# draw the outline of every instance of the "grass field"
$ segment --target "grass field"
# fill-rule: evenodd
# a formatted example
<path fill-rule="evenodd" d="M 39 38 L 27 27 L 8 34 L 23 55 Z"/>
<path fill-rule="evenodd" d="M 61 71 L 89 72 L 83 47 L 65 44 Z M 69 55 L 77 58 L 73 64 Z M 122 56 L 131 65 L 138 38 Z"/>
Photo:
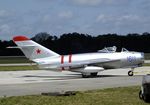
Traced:
<path fill-rule="evenodd" d="M 144 63 L 143 66 L 150 66 L 150 63 Z"/>
<path fill-rule="evenodd" d="M 26 57 L 22 56 L 1 56 L 0 59 L 0 64 L 4 64 L 13 63 L 31 63 L 31 61 L 29 61 Z"/>
<path fill-rule="evenodd" d="M 76 92 L 78 93 L 74 96 L 41 96 L 43 95 L 35 96 L 21 96 L 5 98 L 0 98 L 0 105 L 150 105 L 139 99 L 138 95 L 140 88 L 139 86 L 135 86 L 133 87 L 128 87 L 116 88 L 100 90 L 87 91 L 83 92 Z"/>
<path fill-rule="evenodd" d="M 0 66 L 0 71 L 17 71 L 20 70 L 18 71 L 23 70 L 38 70 L 39 68 L 35 65 L 31 65 L 33 66 Z"/>
<path fill-rule="evenodd" d="M 145 53 L 144 55 L 146 60 L 150 60 L 150 53 Z"/>

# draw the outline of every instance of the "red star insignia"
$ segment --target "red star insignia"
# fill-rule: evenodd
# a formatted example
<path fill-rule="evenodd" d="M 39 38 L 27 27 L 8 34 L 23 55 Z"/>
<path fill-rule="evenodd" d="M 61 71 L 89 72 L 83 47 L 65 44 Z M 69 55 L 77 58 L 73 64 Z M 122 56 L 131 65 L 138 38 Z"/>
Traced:
<path fill-rule="evenodd" d="M 36 51 L 37 54 L 40 54 L 41 52 L 40 48 L 39 50 L 38 48 Z"/>

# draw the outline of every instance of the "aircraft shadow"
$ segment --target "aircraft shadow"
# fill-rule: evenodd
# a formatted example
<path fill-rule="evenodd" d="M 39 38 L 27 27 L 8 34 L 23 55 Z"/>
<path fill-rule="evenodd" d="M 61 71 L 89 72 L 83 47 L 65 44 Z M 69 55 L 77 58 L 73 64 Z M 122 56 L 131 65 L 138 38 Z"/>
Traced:
<path fill-rule="evenodd" d="M 127 75 L 98 75 L 98 77 L 127 77 Z"/>
<path fill-rule="evenodd" d="M 74 79 L 81 78 L 83 77 L 79 75 L 79 76 L 70 75 L 64 76 L 44 76 L 30 75 L 24 75 L 26 76 L 21 76 L 24 77 L 29 78 L 33 77 L 40 78 L 53 78 L 66 79 Z"/>
<path fill-rule="evenodd" d="M 48 79 L 46 78 L 57 79 L 79 79 L 80 78 L 81 80 L 82 76 L 81 74 L 68 74 L 64 76 L 48 76 L 44 75 L 46 76 L 41 75 L 43 76 L 37 75 L 26 75 L 21 77 L 29 78 L 34 77 L 39 78 L 43 78 Z M 91 78 L 100 78 L 113 77 L 129 77 L 126 75 L 99 75 L 96 77 L 88 77 Z"/>

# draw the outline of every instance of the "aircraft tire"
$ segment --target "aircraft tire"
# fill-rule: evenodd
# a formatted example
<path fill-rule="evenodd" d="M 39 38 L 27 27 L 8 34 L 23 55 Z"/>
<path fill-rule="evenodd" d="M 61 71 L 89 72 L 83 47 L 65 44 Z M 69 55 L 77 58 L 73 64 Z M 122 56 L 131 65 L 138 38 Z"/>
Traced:
<path fill-rule="evenodd" d="M 149 95 L 143 95 L 143 100 L 148 103 L 149 101 L 150 103 L 148 96 Z"/>
<path fill-rule="evenodd" d="M 82 73 L 82 78 L 88 78 L 90 76 L 83 74 Z"/>
<path fill-rule="evenodd" d="M 91 77 L 97 77 L 97 72 L 93 73 L 91 73 Z"/>
<path fill-rule="evenodd" d="M 128 74 L 128 76 L 133 76 L 133 71 L 129 71 Z"/>

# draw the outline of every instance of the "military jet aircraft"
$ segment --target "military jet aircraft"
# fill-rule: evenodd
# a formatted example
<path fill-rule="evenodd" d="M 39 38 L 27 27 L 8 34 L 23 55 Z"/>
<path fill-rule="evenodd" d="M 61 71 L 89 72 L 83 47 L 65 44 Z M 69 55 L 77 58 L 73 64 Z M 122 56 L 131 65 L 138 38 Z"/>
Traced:
<path fill-rule="evenodd" d="M 94 53 L 73 54 L 65 55 L 60 55 L 53 51 L 49 49 L 48 49 L 41 45 L 33 41 L 25 36 L 15 36 L 13 39 L 13 40 L 16 44 L 18 46 L 28 59 L 34 62 L 36 62 L 39 68 L 60 71 L 67 70 L 74 72 L 80 72 L 82 75 L 82 77 L 97 76 L 97 73 L 101 71 L 112 69 L 121 68 L 130 68 L 132 69 L 128 71 L 128 75 L 131 76 L 133 76 L 133 72 L 134 68 L 141 66 L 144 62 L 144 53 L 136 52 L 130 52 L 124 48 L 123 48 L 121 52 L 116 52 L 116 47 L 109 47 Z"/>

